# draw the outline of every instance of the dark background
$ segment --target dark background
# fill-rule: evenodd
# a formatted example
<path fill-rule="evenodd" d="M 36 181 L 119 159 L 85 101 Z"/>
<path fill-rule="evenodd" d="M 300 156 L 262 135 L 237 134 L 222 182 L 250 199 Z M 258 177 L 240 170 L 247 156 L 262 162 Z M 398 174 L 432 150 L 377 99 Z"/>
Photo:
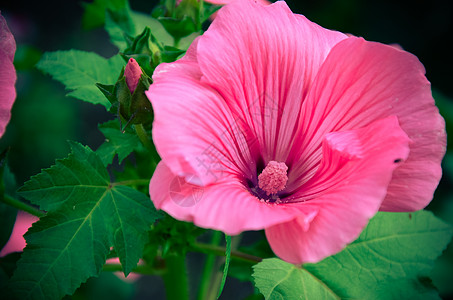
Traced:
<path fill-rule="evenodd" d="M 65 96 L 64 87 L 33 68 L 42 52 L 50 51 L 76 49 L 96 52 L 106 57 L 116 54 L 117 50 L 109 41 L 108 37 L 102 28 L 87 31 L 82 29 L 81 20 L 83 12 L 82 1 L 37 1 L 15 0 L 0 4 L 0 9 L 16 39 L 18 46 L 15 63 L 18 73 L 17 91 L 18 95 L 12 111 L 12 118 L 5 135 L 0 141 L 0 149 L 11 146 L 10 163 L 19 185 L 42 169 L 51 166 L 56 158 L 64 158 L 69 150 L 66 140 L 76 140 L 95 149 L 103 142 L 103 136 L 97 129 L 97 124 L 112 118 L 100 105 L 95 106 Z M 302 14 L 324 27 L 364 37 L 365 39 L 390 44 L 396 43 L 419 58 L 427 70 L 427 77 L 432 83 L 434 95 L 449 126 L 453 115 L 453 71 L 453 1 L 446 0 L 378 1 L 348 0 L 301 0 L 287 2 L 293 12 Z M 444 162 L 444 176 L 430 209 L 448 222 L 453 223 L 453 197 L 450 191 L 453 173 L 453 163 L 447 158 Z M 160 298 L 163 294 L 159 279 L 147 280 L 143 278 L 136 283 L 137 298 Z M 253 290 L 251 286 L 229 278 L 222 299 L 241 299 Z M 98 286 L 105 284 L 103 298 L 122 299 L 131 294 L 132 285 L 124 285 L 121 292 L 110 291 L 112 280 L 117 280 L 109 274 L 98 279 Z M 157 1 L 130 0 L 132 9 L 150 13 Z M 192 254 L 190 269 L 198 269 L 201 257 Z M 453 251 L 451 245 L 444 262 L 453 266 Z M 443 298 L 453 295 L 451 286 Z M 97 289 L 88 285 L 87 289 Z M 117 285 L 124 284 L 118 280 Z"/>

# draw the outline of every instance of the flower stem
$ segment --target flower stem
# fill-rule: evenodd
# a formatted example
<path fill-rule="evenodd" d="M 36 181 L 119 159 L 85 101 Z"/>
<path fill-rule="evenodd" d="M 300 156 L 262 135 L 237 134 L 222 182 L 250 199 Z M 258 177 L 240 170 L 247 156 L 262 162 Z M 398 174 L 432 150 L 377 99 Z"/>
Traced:
<path fill-rule="evenodd" d="M 143 126 L 143 124 L 135 124 L 134 127 L 137 135 L 142 143 L 147 149 L 151 150 L 154 148 L 147 133 Z"/>
<path fill-rule="evenodd" d="M 171 300 L 189 300 L 188 282 L 187 271 L 186 267 L 185 256 L 180 256 L 172 255 L 165 258 L 166 272 L 162 276 L 165 285 L 166 293 L 166 299 Z"/>
<path fill-rule="evenodd" d="M 137 135 L 142 143 L 150 152 L 152 156 L 154 165 L 153 168 L 155 168 L 160 160 L 160 157 L 154 145 L 151 141 L 151 139 L 146 132 L 146 131 L 143 126 L 143 124 L 135 124 L 134 127 Z"/>
<path fill-rule="evenodd" d="M 192 248 L 191 250 L 204 253 L 217 255 L 218 256 L 225 256 L 225 252 L 226 248 L 224 247 L 208 244 L 196 242 L 197 243 L 192 244 Z M 252 255 L 235 250 L 231 250 L 231 258 L 237 260 L 248 262 L 254 264 L 261 262 L 263 258 Z"/>
<path fill-rule="evenodd" d="M 16 199 L 5 194 L 1 199 L 2 202 L 18 209 L 29 213 L 35 216 L 40 217 L 44 216 L 46 214 L 41 211 L 37 209 L 32 206 L 25 203 Z"/>
<path fill-rule="evenodd" d="M 210 282 L 213 277 L 213 273 L 215 272 L 214 268 L 216 259 L 216 255 L 211 253 L 207 255 L 201 279 L 198 294 L 198 298 L 196 299 L 202 300 L 206 299 L 208 291 L 210 286 Z M 213 234 L 210 245 L 214 246 L 218 246 L 222 238 L 222 233 L 216 230 Z"/>

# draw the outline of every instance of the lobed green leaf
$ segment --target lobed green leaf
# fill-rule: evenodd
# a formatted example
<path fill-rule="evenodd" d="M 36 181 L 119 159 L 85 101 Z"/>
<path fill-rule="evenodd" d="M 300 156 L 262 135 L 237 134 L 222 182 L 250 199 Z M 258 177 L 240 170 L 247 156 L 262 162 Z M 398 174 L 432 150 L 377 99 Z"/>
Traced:
<path fill-rule="evenodd" d="M 22 187 L 18 193 L 49 212 L 31 227 L 25 236 L 27 245 L 10 282 L 9 287 L 18 299 L 59 299 L 67 294 L 71 294 L 88 278 L 99 274 L 112 246 L 118 255 L 126 276 L 136 266 L 148 237 L 147 231 L 158 216 L 148 196 L 128 187 L 110 183 L 108 174 L 100 158 L 88 148 L 76 143 L 71 143 L 72 153 L 65 159 L 57 161 L 56 165 L 35 176 Z"/>
<path fill-rule="evenodd" d="M 264 295 L 266 299 L 291 299 L 299 293 L 303 299 L 326 299 L 330 298 L 353 299 L 439 299 L 437 292 L 431 282 L 429 275 L 435 260 L 442 252 L 450 241 L 453 233 L 452 228 L 447 224 L 435 217 L 429 211 L 420 211 L 413 213 L 378 213 L 372 220 L 356 241 L 351 244 L 338 254 L 331 256 L 316 264 L 306 264 L 299 268 L 278 259 L 267 259 L 253 267 L 254 271 L 255 284 Z"/>
<path fill-rule="evenodd" d="M 120 130 L 119 120 L 113 120 L 99 125 L 99 130 L 104 134 L 105 138 L 104 142 L 96 151 L 97 154 L 101 159 L 105 166 L 111 164 L 115 155 L 118 155 L 118 160 L 120 164 L 130 153 L 136 150 L 143 148 L 140 140 L 130 127 L 127 127 L 124 132 Z"/>
<path fill-rule="evenodd" d="M 255 284 L 266 299 L 341 299 L 337 295 L 319 280 L 303 268 L 299 268 L 291 264 L 276 258 L 269 258 L 271 259 L 266 259 L 254 266 L 254 272 L 253 276 L 255 280 Z"/>
<path fill-rule="evenodd" d="M 62 83 L 70 91 L 67 95 L 90 103 L 103 105 L 108 109 L 112 106 L 95 84 L 100 82 L 104 84 L 114 84 L 122 68 L 125 64 L 124 60 L 118 55 L 114 56 L 110 59 L 106 59 L 94 53 L 76 50 L 49 52 L 45 53 L 37 65 L 37 68 L 43 72 L 52 76 L 52 78 Z"/>

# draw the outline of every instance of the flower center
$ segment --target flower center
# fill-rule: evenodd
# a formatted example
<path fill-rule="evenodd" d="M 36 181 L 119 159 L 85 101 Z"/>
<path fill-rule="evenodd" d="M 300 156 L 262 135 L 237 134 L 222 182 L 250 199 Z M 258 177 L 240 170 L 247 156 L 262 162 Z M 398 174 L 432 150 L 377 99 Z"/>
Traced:
<path fill-rule="evenodd" d="M 262 172 L 258 177 L 258 184 L 259 188 L 265 192 L 268 196 L 276 193 L 282 191 L 285 187 L 288 180 L 287 173 L 288 168 L 284 162 L 269 161 L 269 162 Z"/>

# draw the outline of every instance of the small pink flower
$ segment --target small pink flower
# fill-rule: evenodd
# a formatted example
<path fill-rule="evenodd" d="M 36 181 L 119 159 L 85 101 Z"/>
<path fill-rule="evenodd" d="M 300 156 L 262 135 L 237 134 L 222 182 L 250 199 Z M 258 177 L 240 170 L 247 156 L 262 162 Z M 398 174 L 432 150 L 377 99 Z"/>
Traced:
<path fill-rule="evenodd" d="M 150 183 L 151 198 L 157 208 L 164 210 L 177 219 L 194 222 L 197 226 L 220 230 L 232 236 L 246 230 L 264 229 L 269 242 L 276 255 L 291 263 L 316 262 L 343 249 L 347 244 L 355 240 L 371 218 L 379 211 L 412 211 L 422 209 L 430 202 L 441 175 L 440 163 L 446 148 L 445 124 L 434 103 L 423 66 L 415 56 L 393 47 L 327 30 L 292 12 L 282 0 L 265 7 L 252 1 L 240 0 L 224 6 L 206 33 L 195 40 L 184 57 L 177 62 L 159 65 L 153 76 L 154 82 L 147 93 L 154 109 L 153 137 L 158 151 L 162 158 Z M 178 189 L 178 201 L 174 201 L 171 187 L 176 178 L 187 185 Z M 191 199 L 198 199 L 191 205 L 179 205 L 182 193 Z M 202 187 L 201 198 L 192 196 Z"/>
<path fill-rule="evenodd" d="M 125 75 L 127 86 L 132 94 L 135 90 L 138 84 L 142 71 L 136 60 L 134 58 L 130 58 L 127 64 L 124 73 L 124 77 Z"/>
<path fill-rule="evenodd" d="M 23 236 L 28 230 L 32 225 L 32 224 L 38 220 L 38 217 L 32 215 L 22 211 L 19 211 L 17 215 L 13 230 L 9 239 L 7 243 L 3 248 L 0 253 L 0 257 L 3 257 L 11 253 L 16 252 L 22 252 L 24 247 L 26 246 L 26 242 Z"/>
<path fill-rule="evenodd" d="M 13 63 L 16 46 L 14 38 L 10 31 L 4 18 L 0 15 L 0 86 L 0 138 L 4 133 L 11 116 L 10 112 L 16 96 L 15 84 L 16 80 L 16 72 Z"/>

